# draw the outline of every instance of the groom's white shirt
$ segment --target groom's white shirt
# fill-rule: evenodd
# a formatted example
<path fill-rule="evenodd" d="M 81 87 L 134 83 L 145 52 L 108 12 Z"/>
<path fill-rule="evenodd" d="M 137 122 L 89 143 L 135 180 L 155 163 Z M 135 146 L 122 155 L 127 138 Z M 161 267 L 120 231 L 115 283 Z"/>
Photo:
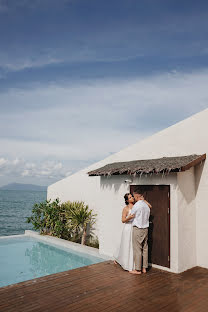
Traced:
<path fill-rule="evenodd" d="M 131 211 L 131 214 L 135 214 L 135 216 L 132 223 L 133 226 L 137 226 L 139 228 L 147 228 L 149 227 L 149 223 L 150 209 L 146 203 L 142 200 L 138 200 L 134 205 Z"/>

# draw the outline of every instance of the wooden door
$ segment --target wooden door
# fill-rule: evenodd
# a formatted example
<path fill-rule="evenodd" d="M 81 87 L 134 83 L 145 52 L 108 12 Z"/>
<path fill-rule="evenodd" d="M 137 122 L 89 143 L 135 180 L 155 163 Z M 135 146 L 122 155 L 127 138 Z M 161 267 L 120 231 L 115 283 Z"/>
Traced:
<path fill-rule="evenodd" d="M 130 191 L 133 195 L 133 191 L 137 189 L 144 194 L 145 199 L 152 204 L 150 219 L 149 234 L 148 244 L 149 252 L 149 263 L 160 265 L 166 267 L 170 268 L 170 199 L 170 186 L 166 185 L 130 185 Z"/>

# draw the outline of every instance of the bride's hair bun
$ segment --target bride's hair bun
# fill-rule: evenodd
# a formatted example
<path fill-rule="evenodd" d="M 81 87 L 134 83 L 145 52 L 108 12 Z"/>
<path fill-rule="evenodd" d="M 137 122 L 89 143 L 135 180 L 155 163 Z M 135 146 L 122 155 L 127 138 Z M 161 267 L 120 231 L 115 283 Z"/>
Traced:
<path fill-rule="evenodd" d="M 131 193 L 126 193 L 124 196 L 126 206 L 127 204 L 128 206 L 129 202 L 128 197 L 130 194 Z"/>

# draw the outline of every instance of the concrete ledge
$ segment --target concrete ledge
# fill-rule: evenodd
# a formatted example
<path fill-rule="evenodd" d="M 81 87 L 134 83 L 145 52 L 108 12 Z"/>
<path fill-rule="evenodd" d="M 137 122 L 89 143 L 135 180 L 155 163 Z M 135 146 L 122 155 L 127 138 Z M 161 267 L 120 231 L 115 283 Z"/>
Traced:
<path fill-rule="evenodd" d="M 100 254 L 98 249 L 96 248 L 91 247 L 68 241 L 63 239 L 58 238 L 46 235 L 41 235 L 38 233 L 34 231 L 29 230 L 25 230 L 25 235 L 22 236 L 27 236 L 36 238 L 39 240 L 55 245 L 58 247 L 68 248 L 75 251 L 88 254 L 94 256 L 101 258 L 104 260 L 112 260 L 112 258 L 108 256 Z"/>
<path fill-rule="evenodd" d="M 18 235 L 3 236 L 0 236 L 0 239 L 13 238 L 25 237 L 25 234 L 19 234 L 21 235 L 16 234 Z"/>

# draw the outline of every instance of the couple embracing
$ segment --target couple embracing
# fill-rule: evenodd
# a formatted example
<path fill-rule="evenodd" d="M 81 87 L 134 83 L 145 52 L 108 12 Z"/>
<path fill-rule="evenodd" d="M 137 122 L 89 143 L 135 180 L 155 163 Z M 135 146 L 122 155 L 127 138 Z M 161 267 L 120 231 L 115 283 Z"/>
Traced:
<path fill-rule="evenodd" d="M 138 191 L 134 191 L 133 196 L 129 193 L 125 194 L 124 197 L 126 205 L 123 210 L 122 215 L 122 222 L 125 223 L 122 233 L 121 241 L 119 250 L 118 254 L 115 258 L 115 263 L 119 263 L 123 269 L 129 271 L 129 273 L 136 274 L 146 273 L 146 269 L 148 268 L 148 232 L 150 211 L 151 205 L 144 199 L 143 195 Z"/>

